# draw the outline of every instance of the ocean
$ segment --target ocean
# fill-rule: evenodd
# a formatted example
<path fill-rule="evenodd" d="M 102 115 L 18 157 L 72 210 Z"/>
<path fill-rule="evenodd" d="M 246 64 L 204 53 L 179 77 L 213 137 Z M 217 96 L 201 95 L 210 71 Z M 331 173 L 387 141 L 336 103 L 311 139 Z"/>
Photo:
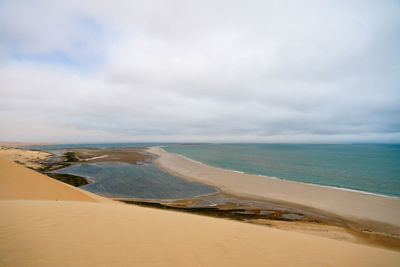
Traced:
<path fill-rule="evenodd" d="M 279 178 L 294 181 L 343 188 L 396 197 L 400 197 L 400 145 L 362 144 L 203 144 L 199 145 L 170 145 L 164 148 L 167 152 L 177 153 L 197 161 L 216 167 L 238 171 L 246 173 Z"/>

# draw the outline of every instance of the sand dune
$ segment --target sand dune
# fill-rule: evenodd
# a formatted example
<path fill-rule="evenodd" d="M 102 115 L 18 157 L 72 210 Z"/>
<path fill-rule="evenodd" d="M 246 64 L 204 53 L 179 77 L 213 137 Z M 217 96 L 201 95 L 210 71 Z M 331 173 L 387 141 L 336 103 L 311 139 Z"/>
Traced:
<path fill-rule="evenodd" d="M 375 230 L 400 234 L 400 199 L 356 192 L 295 182 L 235 172 L 211 166 L 197 162 L 177 154 L 169 153 L 158 147 L 150 147 L 148 151 L 159 156 L 156 161 L 160 166 L 168 171 L 191 180 L 215 186 L 228 193 L 251 198 L 262 199 L 294 204 L 305 208 L 314 209 L 324 213 L 331 214 L 355 221 L 374 228 Z"/>
<path fill-rule="evenodd" d="M 61 200 L 84 201 L 94 202 L 101 201 L 111 201 L 109 200 L 98 196 L 89 192 L 70 186 L 66 184 L 50 178 L 37 172 L 11 162 L 0 158 L 0 200 Z"/>
<path fill-rule="evenodd" d="M 232 221 L 181 213 L 138 207 L 105 200 L 101 197 L 95 198 L 83 191 L 58 182 L 10 162 L 0 161 L 0 211 L 2 215 L 0 222 L 0 265 L 11 266 L 400 266 L 400 253 L 388 250 L 290 232 Z"/>

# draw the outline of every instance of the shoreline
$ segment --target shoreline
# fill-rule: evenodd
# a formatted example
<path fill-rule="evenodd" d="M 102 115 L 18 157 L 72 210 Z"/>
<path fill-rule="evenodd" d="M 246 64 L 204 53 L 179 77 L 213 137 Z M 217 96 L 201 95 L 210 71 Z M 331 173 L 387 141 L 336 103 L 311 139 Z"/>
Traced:
<path fill-rule="evenodd" d="M 268 201 L 289 205 L 332 217 L 343 219 L 351 223 L 356 223 L 361 225 L 370 227 L 378 232 L 388 233 L 396 236 L 400 236 L 400 198 L 379 195 L 362 191 L 350 190 L 328 186 L 296 182 L 282 179 L 244 173 L 231 170 L 213 167 L 178 154 L 167 152 L 160 147 L 150 147 L 147 151 L 158 156 L 154 161 L 158 166 L 174 175 L 193 181 L 198 182 L 217 187 L 222 192 L 235 196 Z"/>
<path fill-rule="evenodd" d="M 168 152 L 163 149 L 164 152 L 175 154 L 180 156 L 190 161 L 200 164 L 224 170 L 229 171 L 236 173 L 250 175 L 254 175 L 262 177 L 269 179 L 273 179 L 277 180 L 286 181 L 302 184 L 307 185 L 319 187 L 323 187 L 354 192 L 362 194 L 371 195 L 382 197 L 392 198 L 396 199 L 400 199 L 400 196 L 387 195 L 383 194 L 365 191 L 349 188 L 337 186 L 330 185 L 326 185 L 314 183 L 309 183 L 286 179 L 273 176 L 269 176 L 260 174 L 253 173 L 255 174 L 229 169 L 223 168 L 211 165 L 198 161 L 177 153 L 169 152 Z"/>

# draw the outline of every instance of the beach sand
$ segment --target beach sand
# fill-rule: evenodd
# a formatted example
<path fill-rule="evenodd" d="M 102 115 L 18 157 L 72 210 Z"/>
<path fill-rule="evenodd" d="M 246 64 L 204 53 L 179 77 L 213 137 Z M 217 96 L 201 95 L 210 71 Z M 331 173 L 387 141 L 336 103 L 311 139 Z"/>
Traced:
<path fill-rule="evenodd" d="M 0 222 L 0 265 L 9 266 L 237 266 L 400 266 L 400 256 L 399 252 L 270 228 L 237 222 L 183 213 L 146 208 L 115 202 L 59 182 L 14 163 L 0 159 L 0 211 L 2 215 Z"/>
<path fill-rule="evenodd" d="M 396 235 L 400 235 L 400 198 L 387 197 L 364 193 L 295 182 L 236 172 L 206 165 L 177 154 L 167 152 L 159 147 L 151 147 L 147 151 L 160 157 L 154 161 L 162 168 L 178 176 L 194 181 L 218 187 L 224 192 L 239 196 L 256 199 L 260 199 L 297 206 L 307 210 L 316 211 L 321 214 L 337 217 L 356 222 L 371 228 L 375 231 L 379 231 Z"/>

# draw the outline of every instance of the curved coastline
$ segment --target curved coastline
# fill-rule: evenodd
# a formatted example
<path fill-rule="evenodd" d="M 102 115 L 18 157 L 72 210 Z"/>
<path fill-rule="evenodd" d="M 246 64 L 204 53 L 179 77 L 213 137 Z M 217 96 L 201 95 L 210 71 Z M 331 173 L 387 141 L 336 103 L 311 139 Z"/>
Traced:
<path fill-rule="evenodd" d="M 201 164 L 229 171 L 236 173 L 244 174 L 249 175 L 254 175 L 270 179 L 282 180 L 283 181 L 288 181 L 301 184 L 309 185 L 313 186 L 330 188 L 339 190 L 343 190 L 362 194 L 371 195 L 382 197 L 392 198 L 396 199 L 400 199 L 400 197 L 395 196 L 376 193 L 349 188 L 337 186 L 330 185 L 326 185 L 314 183 L 309 183 L 291 180 L 272 176 L 270 176 L 259 174 L 253 173 L 255 174 L 230 169 L 222 168 L 214 166 L 198 161 L 192 159 L 183 155 L 166 151 L 160 147 L 164 152 L 175 154 L 180 156 L 190 161 L 197 162 L 195 163 Z"/>
<path fill-rule="evenodd" d="M 237 171 L 213 167 L 178 154 L 171 153 L 166 151 L 160 147 L 150 147 L 147 151 L 158 156 L 155 161 L 159 166 L 175 175 L 194 181 L 218 187 L 222 191 L 233 195 L 255 199 L 260 199 L 288 204 L 314 211 L 335 216 L 341 218 L 366 225 L 380 231 L 392 233 L 396 235 L 400 235 L 400 198 L 343 188 L 297 182 L 271 177 L 237 172 Z"/>
<path fill-rule="evenodd" d="M 323 160 L 314 164 L 307 166 L 313 159 L 297 161 L 293 158 L 294 154 L 279 150 L 270 154 L 261 154 L 271 148 L 260 151 L 256 150 L 252 151 L 253 148 L 247 144 L 206 144 L 202 145 L 195 145 L 192 147 L 205 147 L 205 149 L 187 150 L 185 145 L 166 145 L 161 146 L 166 152 L 178 154 L 190 160 L 218 168 L 240 173 L 244 173 L 264 177 L 320 186 L 323 186 L 369 194 L 387 197 L 400 198 L 399 183 L 395 181 L 399 173 L 391 166 L 369 165 L 372 162 L 364 163 L 368 165 L 359 166 L 360 161 L 353 165 L 358 167 L 353 170 L 352 167 L 343 165 L 343 162 L 333 162 L 332 158 L 321 156 Z M 373 173 L 369 176 L 359 170 L 366 170 L 371 166 L 376 166 L 372 169 L 378 169 L 384 171 Z M 282 152 L 287 153 L 288 161 L 282 165 Z M 254 162 L 246 156 L 254 152 L 257 155 Z M 236 145 L 244 146 L 240 151 L 231 149 Z M 309 154 L 313 154 L 315 158 L 320 151 L 316 150 L 312 150 Z M 362 162 L 370 160 L 371 155 L 367 154 Z M 334 148 L 330 149 L 326 149 L 327 155 L 338 148 Z M 321 164 L 326 162 L 329 169 L 325 169 Z M 302 151 L 300 157 L 308 157 Z M 347 158 L 346 162 L 350 162 L 354 159 L 354 155 L 352 159 Z M 226 154 L 227 153 L 232 153 L 232 158 Z M 224 154 L 230 159 L 226 161 Z M 396 165 L 392 160 L 389 164 Z M 297 147 L 291 147 L 295 152 Z M 352 150 L 345 153 L 352 154 Z M 357 151 L 359 158 L 361 151 Z M 375 153 L 382 153 L 382 151 L 378 151 Z M 287 144 L 277 144 L 282 146 Z M 185 149 L 175 149 L 181 147 Z M 375 180 L 371 180 L 373 175 Z M 382 157 L 385 155 L 378 155 Z"/>

